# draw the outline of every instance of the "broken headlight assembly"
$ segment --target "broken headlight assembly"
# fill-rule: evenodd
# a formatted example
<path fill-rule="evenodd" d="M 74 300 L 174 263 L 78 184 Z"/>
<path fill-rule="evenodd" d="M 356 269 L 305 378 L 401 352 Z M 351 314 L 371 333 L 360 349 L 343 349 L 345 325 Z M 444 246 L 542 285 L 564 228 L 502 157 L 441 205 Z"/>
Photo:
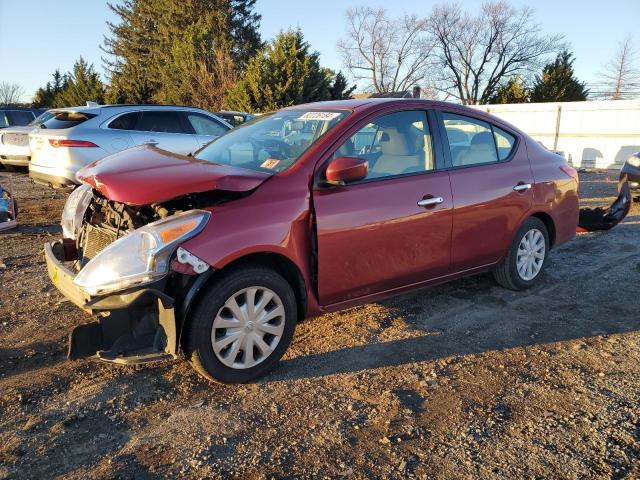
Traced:
<path fill-rule="evenodd" d="M 61 220 L 61 225 L 64 238 L 75 239 L 78 230 L 82 223 L 84 215 L 93 197 L 92 188 L 88 185 L 82 185 L 74 189 L 69 196 L 64 207 Z"/>
<path fill-rule="evenodd" d="M 86 264 L 74 279 L 74 283 L 90 295 L 103 295 L 154 282 L 164 277 L 168 272 L 171 257 L 179 244 L 196 235 L 204 228 L 210 216 L 209 212 L 201 210 L 190 210 L 149 224 L 132 231 L 109 245 Z"/>

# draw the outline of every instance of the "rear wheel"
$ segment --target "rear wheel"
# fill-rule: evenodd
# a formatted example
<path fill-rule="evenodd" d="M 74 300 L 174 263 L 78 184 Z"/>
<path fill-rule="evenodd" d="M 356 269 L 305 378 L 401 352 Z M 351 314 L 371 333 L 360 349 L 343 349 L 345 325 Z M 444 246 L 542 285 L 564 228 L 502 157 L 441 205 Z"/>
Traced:
<path fill-rule="evenodd" d="M 297 318 L 296 300 L 292 289 L 286 280 L 270 269 L 259 267 L 248 267 L 233 271 L 211 284 L 201 295 L 202 300 L 195 308 L 187 334 L 186 353 L 195 369 L 206 378 L 224 383 L 244 383 L 263 375 L 273 368 L 285 352 L 292 339 Z"/>
<path fill-rule="evenodd" d="M 493 271 L 494 277 L 499 284 L 506 288 L 514 290 L 523 290 L 531 287 L 538 281 L 546 264 L 546 260 L 549 249 L 549 238 L 547 229 L 543 222 L 537 218 L 529 217 L 515 235 L 509 251 L 503 263 Z"/>

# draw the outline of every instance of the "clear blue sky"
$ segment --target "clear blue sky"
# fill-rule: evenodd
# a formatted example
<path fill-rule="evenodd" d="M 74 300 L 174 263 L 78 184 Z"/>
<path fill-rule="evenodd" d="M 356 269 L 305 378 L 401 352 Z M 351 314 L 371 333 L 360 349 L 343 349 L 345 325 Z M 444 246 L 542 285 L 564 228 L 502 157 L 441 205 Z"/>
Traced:
<path fill-rule="evenodd" d="M 45 84 L 57 67 L 63 72 L 70 69 L 80 54 L 103 72 L 101 58 L 104 54 L 99 48 L 107 31 L 106 20 L 115 21 L 104 0 L 0 0 L 0 81 L 18 82 L 26 91 L 24 100 L 29 100 L 37 88 Z M 521 0 L 510 0 L 514 6 L 534 4 L 537 19 L 547 33 L 564 33 L 576 57 L 575 66 L 578 77 L 588 82 L 596 80 L 599 72 L 615 51 L 617 42 L 627 35 L 634 36 L 635 43 L 640 48 L 638 21 L 640 17 L 640 0 L 610 0 L 603 2 L 587 2 L 583 0 L 540 0 L 536 2 Z M 426 16 L 437 1 L 394 0 L 394 2 L 341 0 L 304 1 L 300 0 L 257 0 L 257 10 L 262 15 L 261 32 L 264 40 L 268 40 L 281 30 L 290 27 L 300 27 L 313 48 L 321 53 L 322 65 L 335 69 L 343 67 L 335 46 L 344 30 L 344 12 L 349 6 L 366 5 L 386 7 L 391 14 L 413 13 Z M 481 5 L 481 0 L 467 0 L 462 2 L 465 8 L 475 11 Z"/>

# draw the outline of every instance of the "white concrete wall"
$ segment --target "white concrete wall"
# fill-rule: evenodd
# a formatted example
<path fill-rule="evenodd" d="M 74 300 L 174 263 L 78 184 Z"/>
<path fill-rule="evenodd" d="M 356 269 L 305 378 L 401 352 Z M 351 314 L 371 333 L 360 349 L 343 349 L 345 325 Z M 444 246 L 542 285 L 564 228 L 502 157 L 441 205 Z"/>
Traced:
<path fill-rule="evenodd" d="M 562 151 L 573 167 L 618 169 L 631 154 L 640 150 L 640 100 L 620 100 L 618 101 L 592 101 L 526 104 L 480 105 L 475 107 L 510 122 L 550 149 Z"/>

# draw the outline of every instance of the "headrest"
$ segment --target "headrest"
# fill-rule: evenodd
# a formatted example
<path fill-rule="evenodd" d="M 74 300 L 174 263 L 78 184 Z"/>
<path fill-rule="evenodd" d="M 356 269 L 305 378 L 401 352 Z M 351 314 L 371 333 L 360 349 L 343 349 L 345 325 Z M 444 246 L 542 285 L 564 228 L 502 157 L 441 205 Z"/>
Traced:
<path fill-rule="evenodd" d="M 468 138 L 467 134 L 463 131 L 459 129 L 455 128 L 447 128 L 446 131 L 448 139 L 450 143 L 462 143 L 466 144 L 468 142 Z"/>
<path fill-rule="evenodd" d="M 344 157 L 353 156 L 355 152 L 355 148 L 352 140 L 348 139 L 343 145 L 336 150 L 335 156 L 338 157 Z"/>
<path fill-rule="evenodd" d="M 381 144 L 380 144 L 382 153 L 388 155 L 397 155 L 401 156 L 412 155 L 415 151 L 415 142 L 411 142 L 409 136 L 405 133 L 400 132 L 396 127 L 385 127 L 381 139 Z"/>
<path fill-rule="evenodd" d="M 484 145 L 494 147 L 494 140 L 493 135 L 489 132 L 481 132 L 474 135 L 471 141 L 471 145 Z"/>

